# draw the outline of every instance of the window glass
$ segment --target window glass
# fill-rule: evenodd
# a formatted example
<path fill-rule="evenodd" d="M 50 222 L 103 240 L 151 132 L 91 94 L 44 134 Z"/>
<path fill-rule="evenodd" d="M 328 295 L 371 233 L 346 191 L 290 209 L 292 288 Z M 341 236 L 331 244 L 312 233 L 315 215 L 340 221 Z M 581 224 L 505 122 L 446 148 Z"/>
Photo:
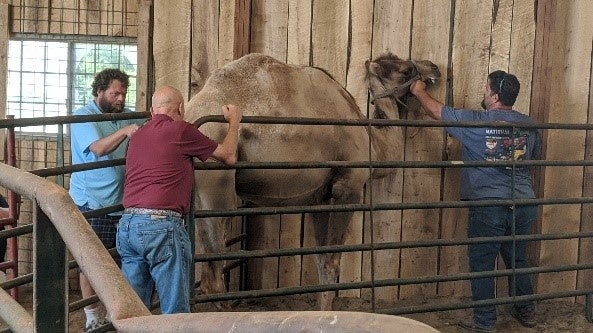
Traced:
<path fill-rule="evenodd" d="M 126 106 L 134 111 L 136 98 L 137 48 L 134 44 L 84 43 L 61 41 L 11 40 L 9 44 L 8 57 L 7 114 L 20 118 L 64 116 L 71 114 L 73 110 L 86 104 L 92 100 L 91 86 L 95 73 L 107 68 L 118 68 L 130 75 L 130 83 L 126 98 Z M 58 129 L 57 125 L 42 125 L 18 129 L 23 132 L 35 132 L 56 133 Z"/>

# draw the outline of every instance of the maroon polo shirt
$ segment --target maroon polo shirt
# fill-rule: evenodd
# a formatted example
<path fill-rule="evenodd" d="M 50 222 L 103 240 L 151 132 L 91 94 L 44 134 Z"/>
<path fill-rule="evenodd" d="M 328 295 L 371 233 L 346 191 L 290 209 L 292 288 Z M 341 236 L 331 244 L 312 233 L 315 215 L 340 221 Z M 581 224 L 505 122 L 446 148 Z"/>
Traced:
<path fill-rule="evenodd" d="M 185 214 L 189 211 L 194 175 L 192 156 L 204 161 L 211 157 L 218 144 L 206 136 L 190 123 L 183 121 L 175 121 L 167 115 L 156 114 L 139 129 L 130 139 L 126 157 L 126 171 L 123 204 L 125 208 L 135 207 L 140 208 L 163 209 L 173 210 Z"/>

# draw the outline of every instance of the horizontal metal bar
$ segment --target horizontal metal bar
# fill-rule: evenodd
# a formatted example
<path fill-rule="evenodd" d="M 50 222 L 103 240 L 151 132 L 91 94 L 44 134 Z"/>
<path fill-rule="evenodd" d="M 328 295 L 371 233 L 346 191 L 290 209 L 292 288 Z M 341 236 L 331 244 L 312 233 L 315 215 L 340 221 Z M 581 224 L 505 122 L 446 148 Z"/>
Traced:
<path fill-rule="evenodd" d="M 33 231 L 33 226 L 32 224 L 28 224 L 26 225 L 19 226 L 12 228 L 10 228 L 0 231 L 0 239 L 5 239 L 7 238 L 19 236 L 32 233 Z"/>
<path fill-rule="evenodd" d="M 262 297 L 290 295 L 354 289 L 361 289 L 431 283 L 456 281 L 487 277 L 499 277 L 510 276 L 516 274 L 531 274 L 578 270 L 593 269 L 593 264 L 580 264 L 578 265 L 571 265 L 547 267 L 536 267 L 511 270 L 513 269 L 470 273 L 464 273 L 446 276 L 434 276 L 410 278 L 388 279 L 381 280 L 331 284 L 308 286 L 289 287 L 270 289 L 255 290 L 232 292 L 221 294 L 200 295 L 195 297 L 195 302 L 200 303 Z"/>
<path fill-rule="evenodd" d="M 593 130 L 593 124 L 542 123 L 523 123 L 493 122 L 476 122 L 470 121 L 466 122 L 446 121 L 424 120 L 390 119 L 343 119 L 321 118 L 281 117 L 253 116 L 243 116 L 241 123 L 274 124 L 317 125 L 365 126 L 392 126 L 415 127 L 469 127 L 480 128 L 484 127 L 495 128 L 525 128 L 550 129 Z M 222 115 L 211 115 L 202 117 L 195 121 L 194 125 L 198 127 L 209 122 L 227 123 Z"/>
<path fill-rule="evenodd" d="M 66 124 L 90 122 L 96 122 L 135 119 L 150 118 L 150 112 L 126 112 L 124 113 L 105 113 L 94 115 L 81 115 L 59 116 L 51 117 L 23 118 L 0 119 L 0 128 L 7 128 L 22 127 L 43 125 Z"/>
<path fill-rule="evenodd" d="M 537 234 L 491 237 L 482 237 L 458 239 L 441 239 L 417 241 L 388 242 L 364 244 L 321 246 L 301 248 L 276 249 L 266 250 L 243 250 L 238 252 L 212 253 L 199 254 L 194 256 L 195 262 L 202 262 L 222 260 L 229 260 L 257 258 L 277 257 L 299 255 L 310 255 L 320 253 L 354 252 L 365 251 L 375 251 L 414 248 L 451 246 L 457 246 L 482 243 L 525 241 L 529 242 L 547 240 L 593 238 L 593 232 L 574 232 L 572 233 Z"/>
<path fill-rule="evenodd" d="M 244 124 L 281 124 L 304 125 L 318 125 L 363 126 L 372 128 L 372 126 L 433 127 L 453 127 L 526 128 L 551 129 L 593 130 L 593 124 L 545 123 L 516 123 L 494 122 L 464 122 L 428 120 L 386 119 L 344 119 L 322 118 L 282 117 L 254 116 L 244 116 L 240 122 Z M 19 127 L 89 122 L 112 121 L 117 120 L 150 118 L 150 112 L 129 112 L 125 113 L 108 113 L 96 115 L 43 117 L 37 118 L 26 118 L 0 119 L 0 128 Z M 223 115 L 211 115 L 202 117 L 195 121 L 194 125 L 198 127 L 209 122 L 227 123 Z"/>
<path fill-rule="evenodd" d="M 511 297 L 503 297 L 494 299 L 471 302 L 456 303 L 434 304 L 386 309 L 382 309 L 374 312 L 382 314 L 400 315 L 420 313 L 442 311 L 454 310 L 470 308 L 482 306 L 508 304 L 526 301 L 536 301 L 559 298 L 574 297 L 590 294 L 593 290 L 575 290 L 573 291 L 567 291 L 550 293 L 519 296 Z"/>
<path fill-rule="evenodd" d="M 526 161 L 496 161 L 492 162 L 484 161 L 323 161 L 301 162 L 238 162 L 233 165 L 227 165 L 217 162 L 204 162 L 194 163 L 194 170 L 230 170 L 234 169 L 241 170 L 245 169 L 250 170 L 257 169 L 266 170 L 289 169 L 315 169 L 346 168 L 361 169 L 372 168 L 376 169 L 387 168 L 399 168 L 403 169 L 412 168 L 448 168 L 452 169 L 480 167 L 502 167 L 509 168 L 514 167 L 521 168 L 526 167 L 565 166 L 593 166 L 593 160 L 528 160 Z M 105 161 L 83 163 L 65 166 L 39 169 L 28 171 L 41 177 L 47 177 L 94 169 L 114 166 L 125 165 L 126 162 L 124 158 Z"/>
<path fill-rule="evenodd" d="M 234 210 L 196 210 L 194 217 L 198 218 L 264 215 L 287 214 L 328 212 L 349 212 L 362 211 L 366 212 L 392 210 L 433 209 L 458 208 L 496 206 L 513 206 L 538 205 L 582 204 L 593 203 L 593 197 L 580 197 L 578 198 L 525 199 L 507 199 L 452 201 L 405 203 L 356 204 L 334 205 L 298 206 L 270 207 L 241 208 Z"/>
<path fill-rule="evenodd" d="M 32 282 L 33 280 L 33 273 L 29 273 L 16 277 L 18 278 L 11 279 L 4 282 L 0 283 L 0 287 L 6 290 L 25 285 Z"/>

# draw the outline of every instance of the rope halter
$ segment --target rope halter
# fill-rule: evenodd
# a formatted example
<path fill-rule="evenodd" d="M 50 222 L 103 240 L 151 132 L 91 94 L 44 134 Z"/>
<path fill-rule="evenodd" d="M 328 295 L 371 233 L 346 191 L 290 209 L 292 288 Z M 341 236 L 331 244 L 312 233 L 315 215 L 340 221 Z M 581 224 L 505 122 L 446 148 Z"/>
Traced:
<path fill-rule="evenodd" d="M 385 89 L 385 91 L 375 95 L 371 90 L 372 97 L 370 101 L 372 105 L 376 100 L 387 97 L 391 97 L 401 104 L 405 106 L 405 104 L 398 98 L 400 90 L 408 90 L 411 85 L 414 81 L 422 79 L 415 61 L 411 60 L 414 70 L 416 74 L 406 82 L 399 86 L 397 86 L 389 90 Z"/>

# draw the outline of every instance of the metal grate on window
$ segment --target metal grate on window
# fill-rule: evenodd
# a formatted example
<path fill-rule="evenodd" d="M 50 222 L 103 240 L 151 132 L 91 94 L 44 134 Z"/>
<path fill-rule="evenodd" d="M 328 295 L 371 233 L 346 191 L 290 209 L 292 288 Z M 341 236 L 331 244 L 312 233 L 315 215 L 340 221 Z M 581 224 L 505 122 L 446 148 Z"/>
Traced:
<path fill-rule="evenodd" d="M 32 118 L 70 115 L 77 108 L 85 105 L 94 98 L 91 94 L 91 85 L 95 74 L 105 68 L 119 68 L 130 76 L 130 83 L 126 99 L 127 107 L 134 110 L 136 97 L 137 47 L 134 43 L 112 43 L 34 40 L 11 40 L 9 44 L 8 63 L 7 113 L 18 118 Z M 21 132 L 57 133 L 58 129 L 57 125 L 43 125 L 20 128 Z"/>

